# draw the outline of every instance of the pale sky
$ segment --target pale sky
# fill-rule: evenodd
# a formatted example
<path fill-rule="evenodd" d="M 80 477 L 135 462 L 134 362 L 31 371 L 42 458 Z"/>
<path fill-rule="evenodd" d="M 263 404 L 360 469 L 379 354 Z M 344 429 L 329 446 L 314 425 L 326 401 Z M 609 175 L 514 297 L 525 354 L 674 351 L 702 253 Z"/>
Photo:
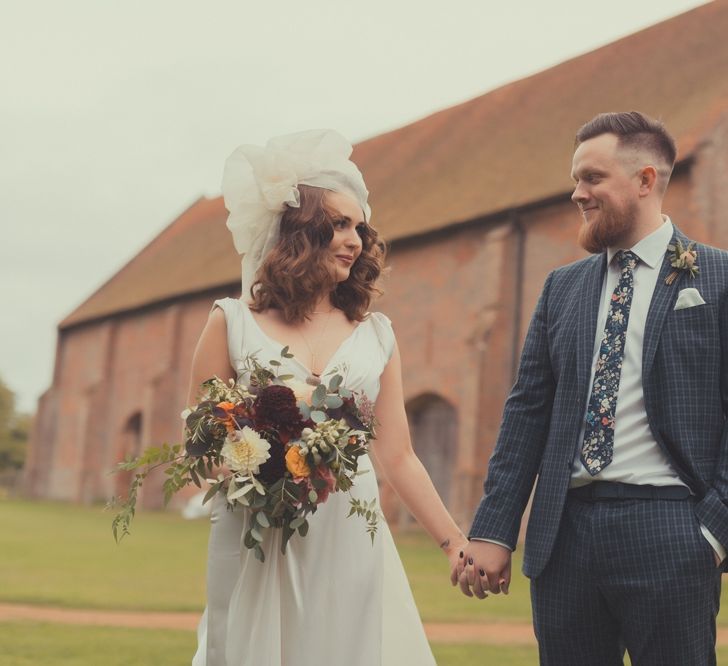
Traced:
<path fill-rule="evenodd" d="M 224 158 L 240 143 L 263 143 L 269 136 L 316 127 L 334 127 L 355 142 L 408 123 L 558 63 L 704 3 L 686 0 L 613 0 L 609 3 L 465 0 L 367 0 L 252 1 L 190 0 L 0 0 L 0 304 L 3 314 L 0 377 L 16 392 L 20 409 L 34 412 L 37 398 L 51 383 L 57 323 L 110 277 L 200 195 L 217 196 Z"/>

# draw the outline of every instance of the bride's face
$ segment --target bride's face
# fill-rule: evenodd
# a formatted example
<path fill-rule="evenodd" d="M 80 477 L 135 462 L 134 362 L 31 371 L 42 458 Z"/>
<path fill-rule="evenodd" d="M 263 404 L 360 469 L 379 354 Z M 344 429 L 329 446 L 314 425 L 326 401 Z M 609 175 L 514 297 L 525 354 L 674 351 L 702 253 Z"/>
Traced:
<path fill-rule="evenodd" d="M 327 192 L 325 196 L 326 204 L 333 216 L 334 235 L 329 245 L 329 251 L 337 282 L 342 282 L 348 279 L 351 268 L 361 253 L 362 247 L 361 230 L 366 223 L 361 207 L 354 199 L 344 194 L 336 192 Z"/>

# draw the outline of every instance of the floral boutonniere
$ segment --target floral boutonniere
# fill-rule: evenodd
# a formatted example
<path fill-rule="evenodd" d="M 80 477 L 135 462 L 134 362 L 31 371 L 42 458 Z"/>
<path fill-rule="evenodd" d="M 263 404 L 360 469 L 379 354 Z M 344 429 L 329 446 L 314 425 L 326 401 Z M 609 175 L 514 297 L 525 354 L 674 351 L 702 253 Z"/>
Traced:
<path fill-rule="evenodd" d="M 699 268 L 696 263 L 697 257 L 697 251 L 694 249 L 695 243 L 691 241 L 688 243 L 687 247 L 683 246 L 682 242 L 678 239 L 675 244 L 668 245 L 667 250 L 672 253 L 669 258 L 671 266 L 675 269 L 665 278 L 666 285 L 671 285 L 679 275 L 680 271 L 687 271 L 691 278 L 695 278 L 699 271 Z"/>

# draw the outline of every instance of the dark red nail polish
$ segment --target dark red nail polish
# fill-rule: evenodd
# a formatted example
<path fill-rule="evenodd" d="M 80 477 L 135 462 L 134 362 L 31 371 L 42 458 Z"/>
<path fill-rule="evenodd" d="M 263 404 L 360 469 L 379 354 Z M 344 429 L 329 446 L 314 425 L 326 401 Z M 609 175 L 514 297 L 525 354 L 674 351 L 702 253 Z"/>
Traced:
<path fill-rule="evenodd" d="M 459 557 L 462 558 L 464 557 L 464 552 L 462 551 L 459 552 Z"/>
<path fill-rule="evenodd" d="M 485 576 L 485 573 L 483 569 L 481 567 L 479 570 L 479 573 L 481 577 Z"/>
<path fill-rule="evenodd" d="M 474 558 L 470 557 L 468 559 L 468 564 L 471 565 L 473 564 L 473 559 Z"/>

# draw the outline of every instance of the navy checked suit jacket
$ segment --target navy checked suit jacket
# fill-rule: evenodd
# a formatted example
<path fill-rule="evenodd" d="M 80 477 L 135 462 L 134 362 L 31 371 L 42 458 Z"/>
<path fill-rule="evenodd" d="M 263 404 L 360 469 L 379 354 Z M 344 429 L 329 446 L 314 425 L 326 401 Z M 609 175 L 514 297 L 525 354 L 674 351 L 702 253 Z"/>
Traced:
<path fill-rule="evenodd" d="M 536 486 L 526 536 L 523 571 L 528 577 L 537 577 L 547 566 L 558 531 L 589 393 L 589 382 L 601 290 L 606 266 L 606 252 L 554 270 L 548 276 L 531 321 L 522 352 L 517 379 L 506 402 L 498 438 L 485 483 L 485 494 L 476 512 L 469 537 L 499 540 L 515 549 L 523 513 L 535 482 Z M 728 281 L 728 252 L 700 244 L 696 245 L 699 274 L 693 279 L 684 270 L 670 286 L 664 280 L 673 269 L 666 254 L 649 308 L 644 337 L 642 370 L 645 407 L 652 434 L 681 478 L 696 495 L 696 516 L 724 546 L 728 546 Z M 696 287 L 707 304 L 674 311 L 674 306 L 681 288 Z M 673 235 L 687 245 L 688 239 L 676 228 Z"/>

